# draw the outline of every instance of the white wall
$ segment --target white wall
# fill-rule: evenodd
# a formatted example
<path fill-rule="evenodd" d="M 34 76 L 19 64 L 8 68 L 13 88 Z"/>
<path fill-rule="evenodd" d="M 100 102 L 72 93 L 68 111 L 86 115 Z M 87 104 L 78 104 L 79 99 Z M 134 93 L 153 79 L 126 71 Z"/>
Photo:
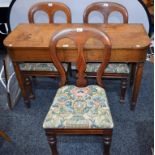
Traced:
<path fill-rule="evenodd" d="M 127 8 L 129 15 L 129 23 L 142 23 L 144 26 L 147 32 L 149 31 L 149 22 L 147 16 L 147 15 L 144 9 L 138 1 L 139 0 L 99 0 L 99 2 L 103 1 L 107 2 L 110 1 L 119 3 L 123 5 Z M 28 22 L 27 13 L 29 8 L 35 3 L 39 2 L 43 2 L 43 1 L 47 2 L 49 0 L 16 0 L 16 1 L 13 6 L 11 11 L 10 18 L 11 29 L 13 29 L 20 23 L 24 23 Z M 71 10 L 72 14 L 72 22 L 75 23 L 82 23 L 82 17 L 84 9 L 90 4 L 94 2 L 97 2 L 97 0 L 52 0 L 48 2 L 62 2 L 66 4 Z M 102 18 L 100 15 L 94 12 L 91 16 L 90 19 L 91 22 L 100 22 Z M 110 18 L 110 21 L 113 22 L 121 22 L 122 19 L 118 13 L 117 14 L 113 14 Z M 38 15 L 36 16 L 36 21 L 40 22 L 42 21 L 46 22 L 47 20 L 45 14 L 41 13 L 40 12 L 38 17 Z M 64 15 L 60 12 L 58 12 L 56 16 L 56 20 L 57 22 L 63 19 L 64 21 Z M 40 16 L 42 18 L 37 18 Z"/>

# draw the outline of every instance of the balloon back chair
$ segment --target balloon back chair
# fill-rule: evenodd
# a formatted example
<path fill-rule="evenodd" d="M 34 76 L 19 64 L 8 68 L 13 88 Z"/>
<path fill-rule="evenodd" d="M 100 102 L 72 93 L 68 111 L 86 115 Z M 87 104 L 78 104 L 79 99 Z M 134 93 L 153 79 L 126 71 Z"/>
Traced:
<path fill-rule="evenodd" d="M 32 90 L 31 82 L 30 77 L 32 76 L 37 77 L 35 76 L 52 77 L 58 77 L 59 75 L 59 74 L 53 63 L 46 63 L 48 62 L 40 63 L 42 62 L 34 63 L 30 62 L 28 63 L 21 63 L 20 66 L 20 70 L 22 71 L 23 79 L 24 77 L 25 90 L 27 93 L 27 97 L 24 98 L 24 100 L 26 104 L 27 107 L 30 107 L 30 99 L 32 99 L 34 98 L 34 94 Z M 70 10 L 65 4 L 57 2 L 41 2 L 33 5 L 29 10 L 28 14 L 28 18 L 30 23 L 35 23 L 35 15 L 38 11 L 42 11 L 46 13 L 48 15 L 49 23 L 54 23 L 54 16 L 57 11 L 61 11 L 65 13 L 66 17 L 66 21 L 67 23 L 71 23 L 71 14 Z M 68 64 L 67 63 L 63 63 L 65 70 L 67 70 L 70 68 Z"/>
<path fill-rule="evenodd" d="M 59 31 L 51 37 L 50 45 L 50 49 L 51 59 L 54 64 L 59 72 L 61 77 L 60 82 L 60 87 L 57 91 L 52 104 L 48 112 L 44 121 L 43 125 L 47 138 L 49 144 L 53 155 L 57 155 L 58 151 L 56 145 L 56 136 L 59 135 L 88 135 L 99 135 L 103 136 L 104 146 L 104 153 L 108 155 L 110 154 L 110 147 L 112 136 L 113 122 L 104 86 L 102 79 L 102 75 L 109 61 L 111 54 L 111 42 L 109 38 L 105 33 L 93 28 L 86 26 L 82 26 L 79 28 L 72 28 L 64 29 Z M 84 47 L 86 43 L 89 38 L 94 38 L 101 41 L 104 45 L 103 54 L 103 58 L 98 69 L 96 79 L 98 85 L 87 85 L 87 81 L 85 75 L 86 64 L 87 60 L 84 51 Z M 66 73 L 64 68 L 59 59 L 59 57 L 57 54 L 56 48 L 58 41 L 65 38 L 72 40 L 75 44 L 75 48 L 74 48 L 76 55 L 75 61 L 78 73 L 77 76 L 76 85 L 66 85 Z M 94 61 L 96 60 L 94 56 Z"/>
<path fill-rule="evenodd" d="M 106 24 L 108 24 L 108 20 L 109 16 L 112 12 L 118 12 L 122 15 L 123 19 L 123 23 L 128 23 L 128 13 L 125 7 L 117 3 L 111 2 L 97 2 L 89 5 L 85 10 L 83 15 L 83 19 L 84 23 L 89 23 L 89 17 L 91 12 L 96 11 L 102 14 L 104 20 L 102 21 Z M 123 103 L 124 103 L 125 99 L 125 94 L 127 86 L 127 82 L 129 77 L 130 72 L 129 67 L 127 63 L 109 63 L 106 69 L 105 68 L 105 73 L 103 76 L 104 78 L 121 79 L 121 85 L 120 102 Z M 101 65 L 98 63 L 87 63 L 87 67 L 86 69 L 87 75 L 88 77 L 92 77 L 96 76 L 96 72 L 98 68 Z"/>

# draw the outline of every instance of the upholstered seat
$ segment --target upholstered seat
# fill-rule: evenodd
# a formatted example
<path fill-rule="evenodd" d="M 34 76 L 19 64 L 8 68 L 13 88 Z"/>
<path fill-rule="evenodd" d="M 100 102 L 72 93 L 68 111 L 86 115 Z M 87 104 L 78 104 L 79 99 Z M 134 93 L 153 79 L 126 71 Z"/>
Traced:
<path fill-rule="evenodd" d="M 20 64 L 20 69 L 23 71 L 52 71 L 56 72 L 57 70 L 53 63 L 24 63 Z M 64 63 L 63 62 L 63 66 L 66 71 L 67 71 L 68 64 Z"/>
<path fill-rule="evenodd" d="M 106 68 L 105 71 L 105 73 L 121 73 L 128 74 L 130 72 L 129 67 L 126 63 L 109 63 Z M 97 72 L 98 69 L 100 65 L 100 63 L 87 63 L 86 72 Z"/>
<path fill-rule="evenodd" d="M 47 115 L 43 124 L 43 128 L 105 128 L 111 128 L 109 129 L 113 128 L 113 123 L 111 113 L 109 108 L 108 101 L 106 95 L 105 90 L 99 86 L 95 85 L 88 85 L 90 86 L 80 88 L 73 85 L 66 85 L 66 86 L 59 88 L 57 92 L 52 105 Z"/>

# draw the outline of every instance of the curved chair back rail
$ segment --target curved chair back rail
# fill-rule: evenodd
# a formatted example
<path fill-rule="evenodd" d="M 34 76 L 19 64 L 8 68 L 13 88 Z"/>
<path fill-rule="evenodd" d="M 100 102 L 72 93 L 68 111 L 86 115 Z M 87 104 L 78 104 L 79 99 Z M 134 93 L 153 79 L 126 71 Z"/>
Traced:
<path fill-rule="evenodd" d="M 88 6 L 85 10 L 83 15 L 83 19 L 84 23 L 88 23 L 89 18 L 89 14 L 93 11 L 97 11 L 101 13 L 103 15 L 104 19 L 104 23 L 108 23 L 108 18 L 111 13 L 115 11 L 120 12 L 123 17 L 123 23 L 128 23 L 128 13 L 126 8 L 122 5 L 117 3 L 111 2 L 95 2 L 97 3 L 93 3 Z"/>
<path fill-rule="evenodd" d="M 29 10 L 28 14 L 28 18 L 30 23 L 34 23 L 35 22 L 34 20 L 34 16 L 37 11 L 45 11 L 43 12 L 47 13 L 49 21 L 49 23 L 54 23 L 54 16 L 57 11 L 63 11 L 66 15 L 66 19 L 67 23 L 71 23 L 71 12 L 70 10 L 65 4 L 57 2 L 40 2 L 42 3 L 37 3 L 32 6 Z"/>
<path fill-rule="evenodd" d="M 76 83 L 78 87 L 82 87 L 86 86 L 87 82 L 85 78 L 86 63 L 86 59 L 84 55 L 84 47 L 88 39 L 93 38 L 100 40 L 104 45 L 103 57 L 102 61 L 103 60 L 97 72 L 97 77 L 96 77 L 98 85 L 102 86 L 103 88 L 102 78 L 104 71 L 109 61 L 111 54 L 111 42 L 109 38 L 106 33 L 100 31 L 94 28 L 91 28 L 87 26 L 83 26 L 79 28 L 70 28 L 61 30 L 52 36 L 50 43 L 50 51 L 52 60 L 60 74 L 61 77 L 60 86 L 63 86 L 66 82 L 66 76 L 65 71 L 58 58 L 56 52 L 56 46 L 59 40 L 66 38 L 71 39 L 75 44 L 77 48 L 78 55 L 77 56 L 77 60 L 76 64 L 78 72 L 78 77 Z"/>

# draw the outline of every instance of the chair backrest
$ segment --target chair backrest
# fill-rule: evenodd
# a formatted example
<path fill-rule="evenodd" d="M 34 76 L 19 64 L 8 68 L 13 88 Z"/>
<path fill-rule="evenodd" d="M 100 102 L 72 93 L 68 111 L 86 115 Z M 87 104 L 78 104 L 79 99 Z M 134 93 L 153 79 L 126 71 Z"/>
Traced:
<path fill-rule="evenodd" d="M 34 23 L 35 22 L 34 20 L 34 16 L 37 11 L 45 11 L 43 12 L 47 13 L 49 21 L 49 23 L 54 23 L 54 16 L 57 11 L 63 11 L 65 13 L 66 17 L 66 19 L 67 23 L 71 23 L 71 12 L 70 10 L 65 4 L 57 2 L 39 2 L 41 3 L 37 3 L 32 6 L 29 10 L 28 14 L 28 18 L 30 23 Z"/>
<path fill-rule="evenodd" d="M 75 50 L 77 49 L 77 53 L 76 66 L 78 73 L 77 77 L 76 84 L 78 87 L 83 87 L 87 85 L 87 80 L 85 79 L 85 75 L 86 65 L 87 61 L 84 52 L 85 44 L 87 43 L 88 39 L 93 39 L 101 41 L 103 44 L 104 45 L 102 62 L 97 72 L 97 78 L 96 76 L 97 84 L 100 85 L 102 87 L 104 87 L 102 80 L 102 76 L 104 73 L 104 71 L 109 61 L 111 54 L 111 42 L 109 38 L 105 32 L 102 32 L 97 29 L 89 27 L 90 26 L 82 26 L 79 28 L 69 28 L 61 30 L 55 34 L 51 37 L 50 46 L 50 52 L 52 60 L 60 74 L 61 78 L 60 85 L 61 86 L 65 85 L 66 81 L 66 74 L 64 69 L 61 63 L 58 58 L 56 48 L 58 41 L 65 38 L 69 39 L 73 41 L 76 47 Z M 94 59 L 95 60 L 96 60 L 95 56 Z M 65 51 L 64 54 L 65 56 Z"/>
<path fill-rule="evenodd" d="M 88 22 L 89 18 L 89 14 L 93 11 L 97 11 L 101 13 L 103 15 L 104 23 L 108 23 L 108 18 L 111 13 L 115 11 L 120 12 L 123 17 L 123 23 L 128 23 L 128 13 L 126 8 L 122 5 L 117 3 L 111 2 L 95 2 L 97 3 L 93 3 L 88 6 L 85 10 L 83 16 L 83 21 L 84 23 L 88 23 L 89 21 Z"/>

